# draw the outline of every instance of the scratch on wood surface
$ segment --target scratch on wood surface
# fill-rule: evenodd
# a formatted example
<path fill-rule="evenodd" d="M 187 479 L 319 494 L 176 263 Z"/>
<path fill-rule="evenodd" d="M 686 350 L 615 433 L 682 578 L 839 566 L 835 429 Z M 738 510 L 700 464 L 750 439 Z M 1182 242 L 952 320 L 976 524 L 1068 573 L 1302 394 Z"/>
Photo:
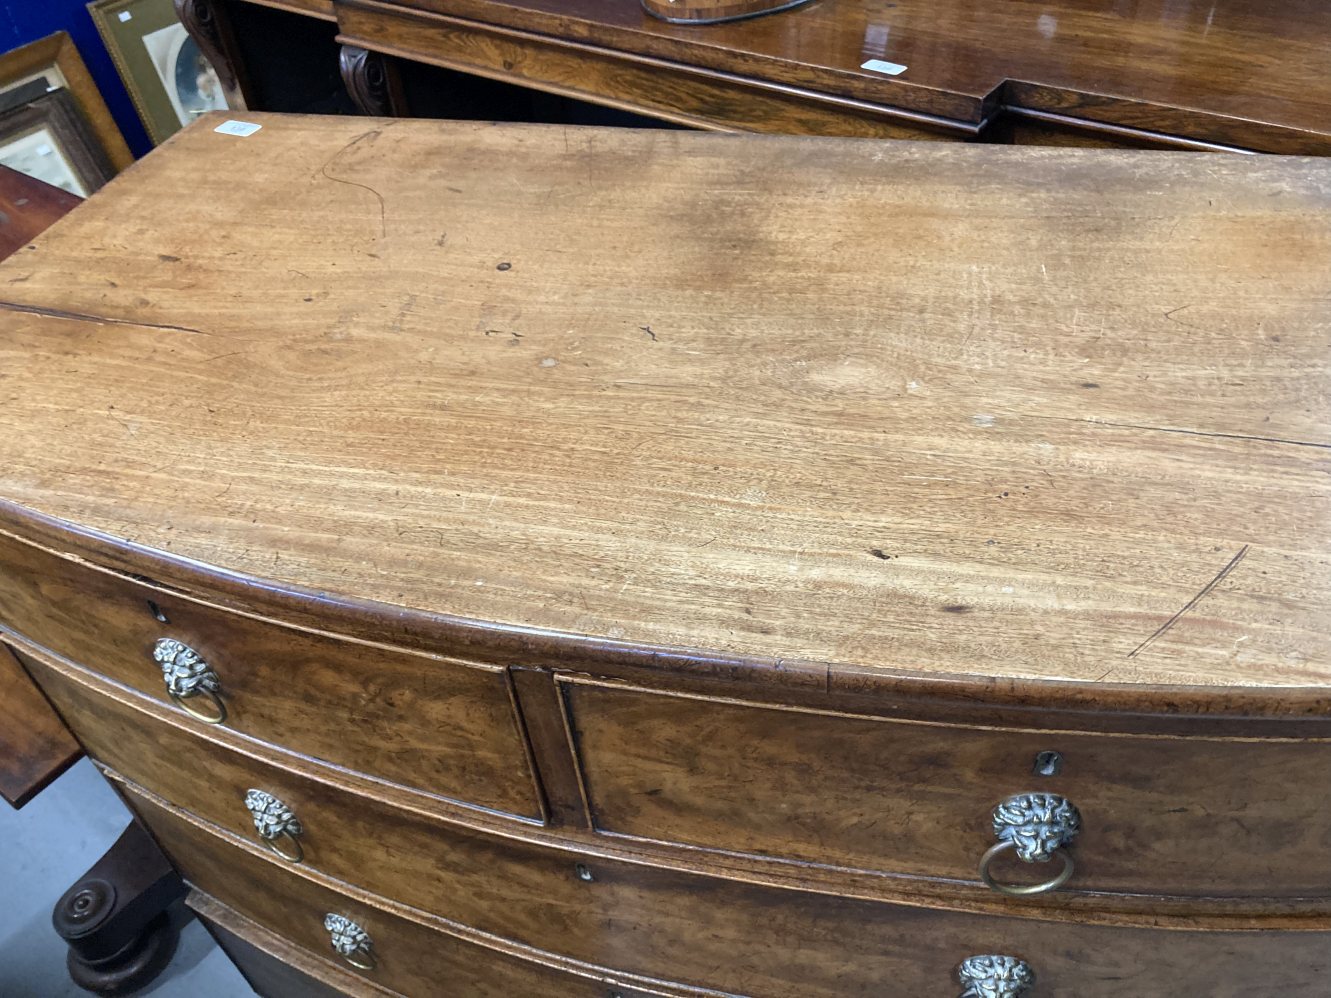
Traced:
<path fill-rule="evenodd" d="M 115 406 L 108 406 L 107 410 L 108 416 L 122 425 L 129 436 L 134 436 L 137 432 L 132 425 L 126 420 L 116 415 L 114 411 Z"/>
<path fill-rule="evenodd" d="M 321 166 L 319 171 L 322 176 L 330 181 L 359 188 L 373 194 L 378 202 L 381 227 L 381 238 L 386 236 L 386 203 L 382 194 L 371 186 L 355 181 L 335 176 L 329 173 L 329 168 L 341 157 L 363 141 L 373 141 L 382 133 L 382 129 L 372 129 L 363 133 L 347 143 L 332 156 Z"/>
<path fill-rule="evenodd" d="M 1197 328 L 1190 324 L 1186 323 L 1179 319 L 1172 319 L 1175 314 L 1191 307 L 1191 304 L 1185 304 L 1164 313 L 1164 318 L 1189 327 L 1190 328 Z"/>
<path fill-rule="evenodd" d="M 0 309 L 48 317 L 79 321 L 92 322 L 98 324 L 123 325 L 159 329 L 196 335 L 211 335 L 196 328 L 100 316 L 90 314 L 0 300 Z"/>
<path fill-rule="evenodd" d="M 1223 432 L 1116 422 L 1085 417 L 1075 417 L 1059 416 L 1035 413 L 1023 413 L 1030 418 L 1089 423 L 1093 425 L 1124 429 L 1131 429 L 1225 439 L 1242 440 L 1327 449 L 1331 449 L 1331 443 L 1247 434 Z"/>
<path fill-rule="evenodd" d="M 1130 658 L 1135 657 L 1176 624 L 1181 617 L 1191 610 L 1230 574 L 1244 558 L 1250 547 L 1245 544 L 1217 574 L 1186 604 L 1140 644 L 1126 656 Z"/>

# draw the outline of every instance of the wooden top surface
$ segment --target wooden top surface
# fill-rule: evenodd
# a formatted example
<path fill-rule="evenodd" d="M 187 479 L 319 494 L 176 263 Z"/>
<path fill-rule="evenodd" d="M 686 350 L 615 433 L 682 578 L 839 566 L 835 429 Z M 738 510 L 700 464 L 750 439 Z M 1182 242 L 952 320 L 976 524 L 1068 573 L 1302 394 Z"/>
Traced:
<path fill-rule="evenodd" d="M 1147 108 L 1089 111 L 1074 97 L 1068 113 L 1104 117 L 1137 127 L 1280 151 L 1331 138 L 1331 7 L 1322 0 L 1210 0 L 1200 3 L 1159 0 L 1107 3 L 1102 0 L 999 0 L 981 5 L 968 0 L 822 0 L 789 11 L 720 26 L 669 25 L 645 13 L 634 0 L 392 0 L 387 6 L 414 8 L 601 44 L 613 48 L 859 98 L 964 121 L 979 122 L 994 109 L 985 100 L 1008 80 L 1028 82 L 1078 95 L 1100 95 L 1195 113 L 1162 115 Z M 890 76 L 860 68 L 870 58 L 907 66 L 899 76 Z M 1284 137 L 1255 136 L 1253 123 L 1310 134 Z M 346 7 L 373 7 L 375 0 L 346 0 Z"/>
<path fill-rule="evenodd" d="M 215 115 L 179 134 L 0 267 L 0 498 L 172 554 L 269 580 L 470 618 L 676 647 L 897 670 L 1142 684 L 1320 686 L 1331 684 L 1331 426 L 1331 163 L 1317 159 L 986 147 L 269 115 L 248 139 L 214 133 Z"/>

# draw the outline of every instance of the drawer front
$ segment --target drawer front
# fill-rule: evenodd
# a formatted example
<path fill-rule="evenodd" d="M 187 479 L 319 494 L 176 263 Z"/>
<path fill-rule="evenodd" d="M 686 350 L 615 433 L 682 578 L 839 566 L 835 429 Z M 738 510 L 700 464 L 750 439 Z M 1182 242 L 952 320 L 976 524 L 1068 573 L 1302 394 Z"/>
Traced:
<path fill-rule="evenodd" d="M 209 833 L 128 787 L 129 801 L 189 883 L 233 910 L 307 952 L 340 959 L 331 949 L 330 936 L 323 922 L 329 913 L 352 920 L 370 936 L 376 967 L 358 972 L 374 983 L 408 996 L 448 995 L 505 998 L 533 996 L 605 998 L 605 984 L 497 950 L 434 929 L 282 869 Z M 625 998 L 642 993 L 624 990 Z"/>
<path fill-rule="evenodd" d="M 241 802 L 248 787 L 261 788 L 282 800 L 302 822 L 303 867 L 490 934 L 617 973 L 739 994 L 798 996 L 879 995 L 890 981 L 904 994 L 953 994 L 952 969 L 965 957 L 987 952 L 1012 953 L 1038 965 L 1041 978 L 1068 988 L 1047 994 L 1106 995 L 1243 994 L 1265 980 L 1307 984 L 1331 968 L 1331 933 L 1238 933 L 1158 932 L 947 912 L 770 887 L 627 862 L 493 836 L 402 810 L 235 752 L 87 688 L 80 681 L 38 665 L 43 684 L 68 715 L 80 717 L 80 732 L 97 758 L 136 782 L 142 782 L 226 833 L 256 842 L 253 825 Z M 154 762 L 207 758 L 206 768 Z M 283 860 L 272 860 L 278 870 L 296 871 Z"/>
<path fill-rule="evenodd" d="M 995 841 L 991 815 L 996 804 L 1012 795 L 1035 792 L 1066 796 L 1081 812 L 1081 832 L 1069 851 L 1077 867 L 1065 890 L 1104 891 L 1160 896 L 1326 897 L 1331 890 L 1331 744 L 1313 741 L 1249 741 L 992 730 L 913 723 L 720 701 L 568 679 L 562 686 L 592 822 L 601 832 L 860 869 L 976 882 L 978 860 Z M 993 866 L 1000 879 L 1031 884 L 1046 880 L 1060 864 L 1026 864 L 1004 855 Z M 1036 756 L 1048 750 L 1061 754 L 1061 770 L 1051 777 L 1034 774 Z"/>
<path fill-rule="evenodd" d="M 185 902 L 204 924 L 256 993 L 264 998 L 391 998 L 397 993 L 370 984 L 350 970 L 340 968 L 297 948 L 206 895 L 193 890 Z"/>
<path fill-rule="evenodd" d="M 196 651 L 218 675 L 229 728 L 313 758 L 415 791 L 533 819 L 540 819 L 540 806 L 507 678 L 502 669 L 468 665 L 326 637 L 209 606 L 64 559 L 0 533 L 0 622 L 28 639 L 168 704 L 162 669 L 152 656 L 158 638 L 177 639 Z M 202 709 L 211 709 L 202 697 L 194 697 Z"/>

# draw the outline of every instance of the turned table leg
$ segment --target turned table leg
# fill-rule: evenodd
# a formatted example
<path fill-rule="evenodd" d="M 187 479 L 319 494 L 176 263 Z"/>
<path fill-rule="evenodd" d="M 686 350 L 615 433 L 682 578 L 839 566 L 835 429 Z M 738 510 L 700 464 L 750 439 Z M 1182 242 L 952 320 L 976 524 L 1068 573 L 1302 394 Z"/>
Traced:
<path fill-rule="evenodd" d="M 131 822 L 117 841 L 56 903 L 52 917 L 55 930 L 69 945 L 67 964 L 72 981 L 86 990 L 103 995 L 122 995 L 145 987 L 167 966 L 175 950 L 179 931 L 166 910 L 186 893 L 185 885 L 158 847 L 137 822 Z"/>

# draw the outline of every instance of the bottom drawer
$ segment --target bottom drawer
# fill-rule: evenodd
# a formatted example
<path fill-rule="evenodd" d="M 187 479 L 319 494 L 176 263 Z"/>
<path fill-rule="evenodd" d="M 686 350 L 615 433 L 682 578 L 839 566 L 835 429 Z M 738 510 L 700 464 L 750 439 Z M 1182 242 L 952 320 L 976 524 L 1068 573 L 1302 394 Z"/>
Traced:
<path fill-rule="evenodd" d="M 382 989 L 410 996 L 448 995 L 452 998 L 512 998 L 535 996 L 554 998 L 645 998 L 658 995 L 698 994 L 692 991 L 643 990 L 597 976 L 583 976 L 462 939 L 327 888 L 218 837 L 125 783 L 125 796 L 191 886 L 297 948 L 335 960 L 324 918 L 331 914 L 348 918 L 370 935 L 373 968 L 356 972 L 379 989 L 343 990 L 346 994 L 382 994 Z M 328 989 L 310 992 L 316 995 L 338 994 Z"/>
<path fill-rule="evenodd" d="M 192 890 L 186 902 L 258 995 L 264 998 L 390 998 L 397 993 L 366 983 L 350 972 L 301 950 L 209 896 Z"/>

